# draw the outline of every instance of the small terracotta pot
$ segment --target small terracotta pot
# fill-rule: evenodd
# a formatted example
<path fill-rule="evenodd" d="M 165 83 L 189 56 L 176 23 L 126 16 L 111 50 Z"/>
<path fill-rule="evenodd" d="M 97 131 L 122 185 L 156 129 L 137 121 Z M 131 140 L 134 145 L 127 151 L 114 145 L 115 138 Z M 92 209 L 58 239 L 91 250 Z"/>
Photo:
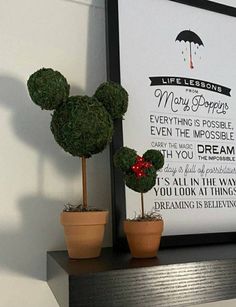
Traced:
<path fill-rule="evenodd" d="M 69 257 L 74 259 L 89 258 L 94 258 L 99 257 L 103 240 L 104 235 L 105 225 L 108 219 L 108 211 L 90 211 L 86 212 L 61 212 L 61 223 L 64 227 L 65 239 L 68 251 Z"/>
<path fill-rule="evenodd" d="M 164 226 L 163 220 L 150 221 L 146 221 L 124 220 L 124 231 L 126 234 L 131 254 L 135 258 L 152 258 L 157 256 L 157 252 L 159 248 L 161 237 L 163 230 L 163 224 Z"/>

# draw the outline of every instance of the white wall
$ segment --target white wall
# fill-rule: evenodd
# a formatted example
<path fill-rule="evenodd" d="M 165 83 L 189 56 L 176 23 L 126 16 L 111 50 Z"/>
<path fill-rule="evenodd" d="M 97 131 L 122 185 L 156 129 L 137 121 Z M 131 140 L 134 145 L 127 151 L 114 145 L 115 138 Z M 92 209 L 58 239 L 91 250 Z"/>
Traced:
<path fill-rule="evenodd" d="M 214 2 L 219 2 L 217 3 L 228 5 L 234 7 L 236 7 L 236 5 L 235 0 L 214 0 Z"/>
<path fill-rule="evenodd" d="M 34 307 L 38 306 L 53 307 L 57 305 L 46 283 L 46 250 L 64 249 L 63 229 L 59 224 L 59 215 L 66 202 L 81 201 L 82 196 L 81 185 L 81 169 L 80 160 L 65 153 L 56 143 L 50 131 L 50 112 L 41 110 L 31 102 L 26 89 L 26 82 L 30 74 L 42 67 L 51 67 L 60 71 L 65 75 L 72 87 L 72 94 L 81 93 L 92 94 L 98 85 L 106 79 L 105 58 L 105 36 L 104 1 L 38 0 L 4 1 L 0 0 L 0 137 L 2 142 L 0 148 L 0 197 L 1 201 L 0 222 L 0 307 Z M 110 210 L 110 200 L 109 155 L 108 150 L 88 160 L 88 168 L 89 202 Z M 107 228 L 105 245 L 111 245 L 111 227 Z"/>
<path fill-rule="evenodd" d="M 63 152 L 55 142 L 49 128 L 50 112 L 42 111 L 30 101 L 26 87 L 26 82 L 30 74 L 42 67 L 51 67 L 60 71 L 65 75 L 72 87 L 72 94 L 81 93 L 92 94 L 98 85 L 106 79 L 105 62 L 105 41 L 104 0 L 8 0 L 0 0 L 0 138 L 2 142 L 0 148 L 0 185 L 1 189 L 0 232 L 0 307 L 54 307 L 58 306 L 45 281 L 46 271 L 46 250 L 65 249 L 62 228 L 59 224 L 59 216 L 64 204 L 69 201 L 74 202 L 82 199 L 80 161 Z M 107 151 L 95 156 L 88 161 L 89 199 L 91 204 L 110 209 L 109 155 Z M 111 229 L 110 224 L 106 232 L 105 246 L 111 245 Z"/>

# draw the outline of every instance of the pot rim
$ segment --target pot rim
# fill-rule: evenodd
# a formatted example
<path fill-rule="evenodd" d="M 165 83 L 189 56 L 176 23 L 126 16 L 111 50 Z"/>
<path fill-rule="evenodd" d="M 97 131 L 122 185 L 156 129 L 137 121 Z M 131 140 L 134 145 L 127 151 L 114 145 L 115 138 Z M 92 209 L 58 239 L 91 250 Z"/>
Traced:
<path fill-rule="evenodd" d="M 164 220 L 163 219 L 151 220 L 144 220 L 146 219 L 142 220 L 132 220 L 126 219 L 122 221 L 125 223 L 154 223 L 159 222 L 164 223 Z"/>
<path fill-rule="evenodd" d="M 81 214 L 82 212 L 83 214 L 86 213 L 84 214 L 91 213 L 97 213 L 95 214 L 100 213 L 105 213 L 110 211 L 106 210 L 97 210 L 99 211 L 93 210 L 95 211 L 62 211 L 61 214 L 69 214 L 74 213 L 78 214 L 77 213 Z"/>
<path fill-rule="evenodd" d="M 66 226 L 66 225 L 70 226 L 77 225 L 98 225 L 107 224 L 109 211 L 88 211 L 86 212 L 61 212 L 60 220 L 62 225 Z"/>

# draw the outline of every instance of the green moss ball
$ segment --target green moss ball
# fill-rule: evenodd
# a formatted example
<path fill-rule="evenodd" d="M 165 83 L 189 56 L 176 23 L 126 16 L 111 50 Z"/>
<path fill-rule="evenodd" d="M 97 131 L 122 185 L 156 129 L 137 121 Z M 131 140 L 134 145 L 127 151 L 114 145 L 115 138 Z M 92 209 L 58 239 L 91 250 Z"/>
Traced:
<path fill-rule="evenodd" d="M 51 126 L 51 130 L 57 143 L 67 152 L 74 156 L 84 157 L 88 158 L 92 155 L 101 152 L 107 145 L 111 141 L 113 132 L 113 123 L 111 117 L 102 104 L 95 97 L 81 96 L 74 96 L 69 98 L 67 102 L 58 107 L 54 112 L 52 116 Z"/>
<path fill-rule="evenodd" d="M 94 95 L 100 102 L 102 102 L 107 111 L 108 111 L 113 119 L 117 119 L 120 118 L 124 115 L 127 110 L 128 104 L 128 94 L 126 90 L 120 85 L 116 83 L 112 82 L 105 82 L 100 85 L 97 89 Z"/>
<path fill-rule="evenodd" d="M 146 174 L 147 175 L 140 178 L 137 178 L 135 174 L 132 172 L 126 173 L 124 177 L 125 183 L 129 188 L 137 192 L 141 193 L 145 193 L 149 191 L 154 185 L 155 187 L 156 179 L 156 170 L 153 166 L 151 167 L 145 171 Z"/>
<path fill-rule="evenodd" d="M 147 161 L 151 162 L 155 168 L 156 170 L 156 171 L 162 168 L 164 164 L 164 158 L 163 154 L 159 151 L 157 150 L 151 149 L 149 150 L 148 150 L 144 153 L 143 158 Z"/>
<path fill-rule="evenodd" d="M 122 147 L 115 153 L 114 158 L 113 157 L 115 167 L 116 167 L 123 171 L 124 172 L 128 171 L 132 165 L 136 162 L 137 152 L 133 149 L 131 149 L 127 147 Z"/>
<path fill-rule="evenodd" d="M 33 102 L 41 107 L 42 109 L 51 110 L 55 109 L 59 105 L 67 100 L 69 95 L 69 91 L 70 87 L 65 78 L 61 73 L 50 68 L 42 68 L 31 75 L 27 82 L 28 91 L 31 98 Z"/>

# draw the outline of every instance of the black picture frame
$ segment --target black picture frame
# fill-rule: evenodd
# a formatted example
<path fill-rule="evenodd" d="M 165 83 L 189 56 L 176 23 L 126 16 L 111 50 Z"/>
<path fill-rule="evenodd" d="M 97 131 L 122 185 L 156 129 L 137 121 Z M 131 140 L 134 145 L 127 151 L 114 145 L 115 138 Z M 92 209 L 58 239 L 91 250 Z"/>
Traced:
<path fill-rule="evenodd" d="M 116 120 L 115 125 L 115 132 L 112 143 L 110 147 L 111 161 L 111 183 L 112 193 L 113 241 L 113 245 L 115 249 L 127 249 L 127 242 L 123 230 L 122 222 L 126 217 L 126 209 L 125 186 L 120 171 L 114 168 L 112 158 L 114 154 L 119 148 L 123 146 L 123 139 L 122 120 Z M 120 83 L 120 68 L 119 45 L 119 31 L 118 8 L 119 0 L 106 0 L 106 28 L 107 50 L 107 79 L 115 82 Z M 218 233 L 211 233 L 167 236 L 163 237 L 161 243 L 161 248 L 185 246 L 202 245 L 217 244 L 236 243 L 236 232 L 220 232 Z M 165 0 L 168 1 L 177 2 L 177 3 L 207 10 L 217 13 L 226 15 L 236 17 L 236 8 L 211 1 L 203 0 Z"/>

